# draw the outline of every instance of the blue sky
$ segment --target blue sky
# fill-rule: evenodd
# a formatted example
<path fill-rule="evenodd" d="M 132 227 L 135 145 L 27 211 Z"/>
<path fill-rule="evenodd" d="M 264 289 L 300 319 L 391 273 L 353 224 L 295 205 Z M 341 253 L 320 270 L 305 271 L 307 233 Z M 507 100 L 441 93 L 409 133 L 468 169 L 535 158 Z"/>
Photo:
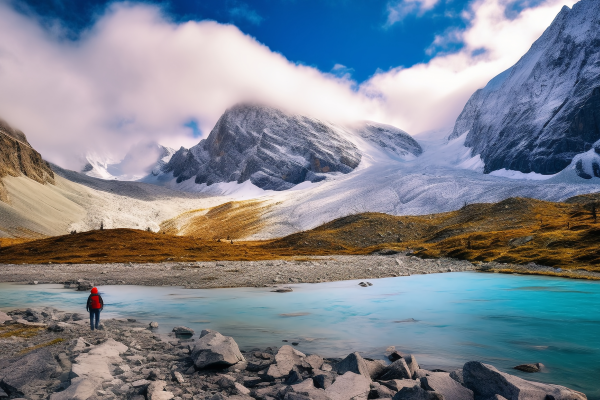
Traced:
<path fill-rule="evenodd" d="M 389 24 L 389 10 L 399 4 L 385 0 L 208 0 L 201 1 L 181 0 L 157 0 L 147 3 L 158 4 L 177 22 L 208 19 L 236 25 L 240 30 L 254 37 L 273 51 L 281 53 L 292 62 L 313 66 L 324 72 L 343 74 L 350 73 L 353 79 L 360 83 L 366 80 L 379 70 L 387 71 L 391 68 L 401 66 L 408 67 L 420 62 L 426 62 L 437 53 L 428 51 L 436 36 L 452 28 L 464 28 L 466 21 L 459 16 L 469 3 L 465 0 L 440 1 L 432 8 L 424 12 L 416 8 L 395 23 Z M 46 24 L 58 20 L 71 29 L 70 36 L 76 39 L 79 32 L 92 24 L 97 16 L 102 14 L 108 2 L 104 0 L 26 0 L 17 4 L 22 11 L 35 13 L 46 19 Z M 442 50 L 446 51 L 460 48 L 460 43 Z M 334 69 L 335 64 L 347 67 Z"/>

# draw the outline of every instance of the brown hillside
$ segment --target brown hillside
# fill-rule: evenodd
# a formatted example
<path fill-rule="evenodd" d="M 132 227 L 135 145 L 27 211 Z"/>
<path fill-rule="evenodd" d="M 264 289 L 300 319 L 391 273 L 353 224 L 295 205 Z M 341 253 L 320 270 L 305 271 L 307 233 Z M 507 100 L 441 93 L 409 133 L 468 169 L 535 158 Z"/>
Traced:
<path fill-rule="evenodd" d="M 0 248 L 0 262 L 5 263 L 80 263 L 238 260 L 272 259 L 299 256 L 342 254 L 367 254 L 384 249 L 406 250 L 413 249 L 416 255 L 423 257 L 451 257 L 476 261 L 495 261 L 522 264 L 531 262 L 568 269 L 583 269 L 600 271 L 600 222 L 592 216 L 596 207 L 600 215 L 600 204 L 594 199 L 570 199 L 568 203 L 556 203 L 520 198 L 513 198 L 494 204 L 473 204 L 456 211 L 424 216 L 393 216 L 377 213 L 367 213 L 340 218 L 312 230 L 298 233 L 277 240 L 257 242 L 235 242 L 200 239 L 190 236 L 174 236 L 163 232 L 157 233 L 125 229 L 94 231 L 39 240 Z M 218 216 L 218 221 L 228 221 L 228 209 L 235 215 L 250 213 L 243 205 L 217 207 L 212 215 Z M 248 217 L 248 221 L 255 221 L 254 217 Z"/>

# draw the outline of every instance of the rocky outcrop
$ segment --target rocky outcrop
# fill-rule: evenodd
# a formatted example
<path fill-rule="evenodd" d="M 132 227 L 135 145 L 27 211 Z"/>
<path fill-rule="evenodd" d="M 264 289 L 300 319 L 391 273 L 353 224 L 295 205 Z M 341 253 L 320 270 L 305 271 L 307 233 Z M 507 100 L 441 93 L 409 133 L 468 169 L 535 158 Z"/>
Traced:
<path fill-rule="evenodd" d="M 472 147 L 472 155 L 479 155 L 485 164 L 484 173 L 504 168 L 529 173 L 554 174 L 566 168 L 577 154 L 587 152 L 600 137 L 600 32 L 597 28 L 600 21 L 600 2 L 596 0 L 582 0 L 571 8 L 564 7 L 543 34 L 514 66 L 494 78 L 483 88 L 474 93 L 457 119 L 451 139 L 466 134 L 465 146 Z"/>
<path fill-rule="evenodd" d="M 43 184 L 47 183 L 54 184 L 54 174 L 47 162 L 43 160 L 40 154 L 30 146 L 25 135 L 19 130 L 13 128 L 3 120 L 0 119 L 0 201 L 8 202 L 9 200 L 7 191 L 1 181 L 2 177 L 9 176 L 25 176 L 35 181 Z"/>

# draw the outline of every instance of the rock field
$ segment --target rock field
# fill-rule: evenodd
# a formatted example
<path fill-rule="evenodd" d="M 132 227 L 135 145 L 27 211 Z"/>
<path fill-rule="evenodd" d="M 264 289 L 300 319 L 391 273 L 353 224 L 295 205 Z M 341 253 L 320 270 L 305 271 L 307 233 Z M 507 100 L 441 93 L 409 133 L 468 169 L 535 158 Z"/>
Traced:
<path fill-rule="evenodd" d="M 353 352 L 343 359 L 325 359 L 316 354 L 306 355 L 289 346 L 241 350 L 233 338 L 208 330 L 183 338 L 173 334 L 167 338 L 157 335 L 150 326 L 139 323 L 132 319 L 104 319 L 100 330 L 90 331 L 86 315 L 66 313 L 48 307 L 38 309 L 16 310 L 0 314 L 0 399 L 57 400 L 98 400 L 102 399 L 163 400 L 176 399 L 211 400 L 346 400 L 388 399 L 392 400 L 548 400 L 582 400 L 588 398 L 583 394 L 560 386 L 529 381 L 499 371 L 492 366 L 472 360 L 456 371 L 427 370 L 420 367 L 416 357 L 388 348 L 388 360 L 371 360 Z"/>
<path fill-rule="evenodd" d="M 79 280 L 91 281 L 95 285 L 113 285 L 180 286 L 192 288 L 247 287 L 261 287 L 293 283 L 308 283 L 360 279 L 369 279 L 420 274 L 465 271 L 475 270 L 477 266 L 467 261 L 448 259 L 423 259 L 403 254 L 388 255 L 305 257 L 287 260 L 255 261 L 179 262 L 170 262 L 155 264 L 148 263 L 94 264 L 58 264 L 24 265 L 4 264 L 0 270 L 0 282 L 43 283 L 71 283 L 76 286 Z"/>

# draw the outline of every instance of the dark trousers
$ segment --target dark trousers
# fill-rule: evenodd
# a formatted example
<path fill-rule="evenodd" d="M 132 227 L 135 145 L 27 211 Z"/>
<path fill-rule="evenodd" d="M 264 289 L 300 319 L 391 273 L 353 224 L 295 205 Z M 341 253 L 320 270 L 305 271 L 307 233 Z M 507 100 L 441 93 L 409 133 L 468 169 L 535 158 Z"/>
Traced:
<path fill-rule="evenodd" d="M 90 312 L 90 327 L 92 331 L 99 328 L 100 314 L 101 309 L 90 309 L 89 314 Z M 95 318 L 95 325 L 94 322 L 94 316 Z"/>

